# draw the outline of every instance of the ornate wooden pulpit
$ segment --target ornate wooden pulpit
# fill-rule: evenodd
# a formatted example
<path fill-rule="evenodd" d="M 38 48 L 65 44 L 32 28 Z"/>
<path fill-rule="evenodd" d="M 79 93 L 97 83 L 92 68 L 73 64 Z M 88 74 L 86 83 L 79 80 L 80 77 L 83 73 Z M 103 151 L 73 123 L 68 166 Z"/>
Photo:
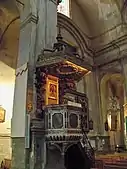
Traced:
<path fill-rule="evenodd" d="M 63 163 L 64 155 L 68 148 L 70 146 L 76 143 L 81 139 L 82 135 L 81 123 L 83 122 L 83 127 L 86 134 L 89 130 L 89 115 L 88 100 L 85 94 L 76 91 L 76 82 L 82 79 L 84 75 L 90 71 L 90 66 L 86 64 L 83 57 L 78 54 L 76 47 L 70 45 L 63 41 L 62 36 L 57 37 L 58 42 L 54 44 L 54 46 L 52 50 L 47 49 L 43 50 L 38 59 L 36 67 L 36 91 L 37 95 L 36 108 L 36 117 L 44 119 L 45 129 L 44 127 L 45 135 L 45 139 L 47 151 L 46 168 L 53 168 L 63 168 L 64 164 Z"/>

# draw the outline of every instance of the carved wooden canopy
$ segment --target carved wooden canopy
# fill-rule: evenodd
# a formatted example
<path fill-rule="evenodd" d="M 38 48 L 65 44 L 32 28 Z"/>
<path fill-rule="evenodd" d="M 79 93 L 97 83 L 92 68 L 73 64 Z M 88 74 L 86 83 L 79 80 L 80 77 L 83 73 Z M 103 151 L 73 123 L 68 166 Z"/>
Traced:
<path fill-rule="evenodd" d="M 82 57 L 78 53 L 76 47 L 71 45 L 66 42 L 64 42 L 60 34 L 59 34 L 57 38 L 57 43 L 55 43 L 53 49 L 44 49 L 40 55 L 39 55 L 36 67 L 41 67 L 42 69 L 47 71 L 47 73 L 58 77 L 60 78 L 64 78 L 64 77 L 72 79 L 77 81 L 79 80 L 87 73 L 91 70 L 91 67 L 88 65 L 86 63 Z"/>

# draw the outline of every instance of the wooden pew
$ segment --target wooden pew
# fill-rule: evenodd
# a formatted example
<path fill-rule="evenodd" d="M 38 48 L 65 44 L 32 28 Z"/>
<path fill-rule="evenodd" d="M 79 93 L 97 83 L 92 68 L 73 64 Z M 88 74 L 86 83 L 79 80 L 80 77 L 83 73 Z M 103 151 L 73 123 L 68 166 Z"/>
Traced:
<path fill-rule="evenodd" d="M 117 157 L 119 158 L 114 159 L 116 158 L 108 158 L 96 159 L 96 168 L 101 169 L 127 169 L 127 158 L 121 158 Z"/>
<path fill-rule="evenodd" d="M 103 160 L 99 159 L 96 159 L 95 162 L 95 167 L 98 169 L 103 169 L 104 167 L 104 165 Z"/>
<path fill-rule="evenodd" d="M 115 162 L 117 163 L 105 162 L 104 167 L 104 169 L 127 169 L 127 162 L 120 161 L 116 162 L 118 161 Z"/>
<path fill-rule="evenodd" d="M 127 169 L 127 166 L 123 166 L 111 165 L 106 165 L 105 164 L 104 169 Z"/>

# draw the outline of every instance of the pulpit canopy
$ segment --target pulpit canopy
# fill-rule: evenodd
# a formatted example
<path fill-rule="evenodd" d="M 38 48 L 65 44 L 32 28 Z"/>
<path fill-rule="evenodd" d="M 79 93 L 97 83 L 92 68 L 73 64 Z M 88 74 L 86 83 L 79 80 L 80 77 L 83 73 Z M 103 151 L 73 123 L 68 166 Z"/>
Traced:
<path fill-rule="evenodd" d="M 53 49 L 44 49 L 40 55 L 39 55 L 36 67 L 38 68 L 42 67 L 44 71 L 45 69 L 47 73 L 51 75 L 56 76 L 59 78 L 64 78 L 64 77 L 72 79 L 78 81 L 86 74 L 90 71 L 91 71 L 91 69 L 90 65 L 87 64 L 84 57 L 79 55 L 78 53 L 78 49 L 76 47 L 69 44 L 62 39 L 61 35 L 60 34 L 57 38 L 57 43 L 55 43 Z"/>

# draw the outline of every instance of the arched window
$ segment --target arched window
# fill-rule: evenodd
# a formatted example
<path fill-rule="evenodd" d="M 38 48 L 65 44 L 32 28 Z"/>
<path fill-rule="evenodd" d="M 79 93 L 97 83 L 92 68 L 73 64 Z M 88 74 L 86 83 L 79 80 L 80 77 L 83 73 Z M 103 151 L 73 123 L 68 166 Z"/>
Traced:
<path fill-rule="evenodd" d="M 62 0 L 62 1 L 58 6 L 58 12 L 63 14 L 67 16 L 68 17 L 70 17 L 70 1 L 68 0 Z"/>

